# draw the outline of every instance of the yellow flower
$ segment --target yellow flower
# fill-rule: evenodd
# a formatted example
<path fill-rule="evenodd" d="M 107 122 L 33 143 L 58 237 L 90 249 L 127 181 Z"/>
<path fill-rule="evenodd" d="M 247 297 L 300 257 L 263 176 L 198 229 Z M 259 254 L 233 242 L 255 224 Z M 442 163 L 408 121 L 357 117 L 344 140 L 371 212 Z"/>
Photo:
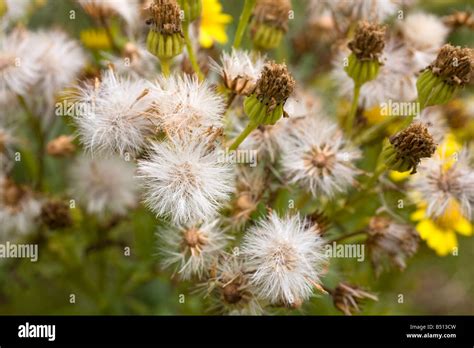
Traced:
<path fill-rule="evenodd" d="M 457 160 L 457 156 L 462 147 L 456 140 L 455 136 L 451 133 L 448 133 L 445 137 L 443 143 L 438 146 L 437 150 L 435 155 L 439 157 L 439 158 L 443 160 L 443 170 L 446 171 L 454 165 Z"/>
<path fill-rule="evenodd" d="M 202 0 L 202 13 L 201 17 L 199 41 L 202 47 L 208 48 L 212 46 L 214 41 L 224 45 L 228 40 L 226 32 L 226 25 L 232 21 L 232 17 L 228 14 L 222 13 L 222 4 L 217 0 Z"/>
<path fill-rule="evenodd" d="M 106 50 L 110 48 L 111 44 L 109 39 L 104 29 L 88 29 L 80 31 L 80 40 L 85 47 L 96 50 Z"/>
<path fill-rule="evenodd" d="M 466 236 L 471 236 L 473 232 L 472 226 L 469 220 L 465 218 L 462 214 L 461 208 L 459 204 L 456 200 L 452 199 L 443 215 L 435 218 L 426 215 L 426 202 L 422 202 L 419 206 L 419 209 L 413 213 L 411 217 L 413 221 L 418 221 L 416 228 L 419 233 L 421 238 L 426 241 L 428 246 L 434 250 L 440 256 L 445 256 L 452 252 L 458 245 L 456 233 Z"/>

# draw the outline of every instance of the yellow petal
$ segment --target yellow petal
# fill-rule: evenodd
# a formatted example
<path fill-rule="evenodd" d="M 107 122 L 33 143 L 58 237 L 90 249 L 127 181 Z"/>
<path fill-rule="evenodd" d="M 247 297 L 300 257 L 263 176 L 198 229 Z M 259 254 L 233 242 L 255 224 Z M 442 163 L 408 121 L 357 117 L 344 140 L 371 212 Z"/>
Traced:
<path fill-rule="evenodd" d="M 389 173 L 390 178 L 394 181 L 402 181 L 406 179 L 411 176 L 410 175 L 411 171 L 400 172 L 396 171 L 390 171 L 390 175 Z"/>
<path fill-rule="evenodd" d="M 433 221 L 428 219 L 423 219 L 425 220 L 420 221 L 416 226 L 417 231 L 419 232 L 421 238 L 425 240 L 434 239 L 438 237 L 442 231 L 435 225 Z"/>
<path fill-rule="evenodd" d="M 415 211 L 415 212 L 411 214 L 410 218 L 412 219 L 410 220 L 417 221 L 422 220 L 425 216 L 425 208 L 421 208 Z"/>
<path fill-rule="evenodd" d="M 458 233 L 463 235 L 466 236 L 471 236 L 473 231 L 472 230 L 472 226 L 470 222 L 470 221 L 463 217 L 460 217 L 453 227 Z"/>
<path fill-rule="evenodd" d="M 205 48 L 208 48 L 212 46 L 213 42 L 213 40 L 211 36 L 205 31 L 201 29 L 199 37 L 199 41 L 201 46 Z"/>

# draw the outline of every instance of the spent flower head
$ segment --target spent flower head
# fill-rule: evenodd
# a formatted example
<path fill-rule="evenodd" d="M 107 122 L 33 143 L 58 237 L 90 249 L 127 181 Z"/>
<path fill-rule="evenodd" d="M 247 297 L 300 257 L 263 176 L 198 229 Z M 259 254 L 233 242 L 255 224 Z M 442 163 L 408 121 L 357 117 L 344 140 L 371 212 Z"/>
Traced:
<path fill-rule="evenodd" d="M 157 237 L 159 242 L 163 268 L 175 267 L 175 273 L 177 273 L 180 279 L 186 280 L 194 276 L 200 278 L 207 274 L 219 255 L 224 249 L 229 240 L 229 236 L 220 228 L 220 223 L 218 219 L 213 219 L 206 222 L 193 224 L 181 225 L 177 227 L 169 227 L 163 230 L 158 230 Z"/>
<path fill-rule="evenodd" d="M 289 305 L 306 300 L 311 296 L 314 286 L 318 286 L 322 265 L 325 261 L 325 255 L 323 251 L 323 241 L 316 228 L 298 215 L 288 216 L 281 218 L 276 213 L 272 213 L 266 218 L 261 220 L 247 231 L 244 237 L 242 248 L 242 255 L 247 258 L 248 270 L 252 272 L 251 283 L 254 287 L 258 297 L 276 304 L 283 303 Z"/>
<path fill-rule="evenodd" d="M 145 204 L 155 213 L 159 216 L 167 216 L 175 223 L 191 223 L 212 217 L 229 197 L 232 191 L 233 172 L 230 165 L 219 160 L 217 148 L 210 148 L 210 144 L 202 137 L 197 136 L 193 139 L 188 137 L 183 139 L 173 138 L 168 141 L 152 143 L 148 158 L 138 161 L 138 175 L 142 180 L 145 191 Z"/>

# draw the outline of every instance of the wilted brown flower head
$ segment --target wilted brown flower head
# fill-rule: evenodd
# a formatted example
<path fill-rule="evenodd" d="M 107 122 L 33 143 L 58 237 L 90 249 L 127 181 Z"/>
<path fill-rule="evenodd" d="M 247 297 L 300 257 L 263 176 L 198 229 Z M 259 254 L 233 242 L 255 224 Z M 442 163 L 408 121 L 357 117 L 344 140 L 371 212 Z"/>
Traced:
<path fill-rule="evenodd" d="M 449 126 L 454 129 L 461 129 L 466 126 L 469 120 L 469 115 L 465 107 L 460 99 L 455 99 L 444 105 L 443 109 L 446 120 Z"/>
<path fill-rule="evenodd" d="M 309 216 L 310 221 L 315 225 L 315 230 L 316 230 L 318 234 L 323 235 L 329 228 L 331 224 L 331 223 L 328 217 L 321 210 L 317 210 Z"/>
<path fill-rule="evenodd" d="M 24 198 L 28 193 L 27 189 L 17 184 L 12 180 L 8 178 L 3 180 L 1 190 L 2 195 L 0 199 L 3 205 L 13 212 L 21 210 L 21 203 Z"/>
<path fill-rule="evenodd" d="M 47 145 L 47 153 L 52 156 L 61 157 L 65 157 L 70 155 L 74 153 L 77 147 L 73 143 L 73 136 L 62 135 L 50 141 Z"/>
<path fill-rule="evenodd" d="M 426 68 L 431 70 L 436 76 L 441 77 L 443 81 L 451 85 L 464 86 L 470 82 L 473 74 L 474 66 L 474 53 L 472 49 L 468 48 L 455 47 L 449 44 L 446 44 L 441 48 L 435 61 Z"/>
<path fill-rule="evenodd" d="M 41 208 L 41 213 L 40 217 L 42 222 L 48 227 L 52 230 L 66 228 L 72 225 L 72 221 L 69 208 L 65 202 L 54 200 L 50 200 L 43 204 Z"/>
<path fill-rule="evenodd" d="M 351 315 L 355 312 L 360 312 L 360 303 L 364 300 L 369 299 L 375 301 L 379 301 L 377 296 L 362 289 L 356 286 L 341 282 L 337 286 L 332 293 L 333 300 L 334 306 L 346 315 Z"/>
<path fill-rule="evenodd" d="M 277 105 L 284 104 L 293 91 L 295 86 L 295 81 L 292 76 L 288 71 L 286 64 L 279 64 L 272 61 L 266 63 L 260 77 L 257 82 L 255 90 L 255 94 L 260 101 L 269 100 L 270 104 Z"/>
<path fill-rule="evenodd" d="M 254 19 L 258 22 L 270 25 L 286 32 L 288 30 L 288 26 L 289 12 L 292 8 L 290 0 L 257 0 L 253 15 L 254 15 Z"/>
<path fill-rule="evenodd" d="M 81 0 L 77 0 L 86 13 L 91 16 L 97 18 L 113 16 L 116 12 L 113 6 L 109 2 L 105 1 L 95 1 Z"/>
<path fill-rule="evenodd" d="M 153 29 L 157 32 L 167 35 L 171 35 L 177 33 L 183 35 L 181 19 L 180 10 L 179 6 L 176 0 L 154 0 L 154 1 L 149 8 L 149 12 L 151 17 L 147 22 L 147 24 L 151 24 Z"/>
<path fill-rule="evenodd" d="M 444 17 L 443 16 L 443 21 L 445 25 L 454 29 L 460 28 L 461 27 L 465 27 L 470 29 L 474 29 L 474 17 L 471 11 L 457 11 L 452 14 Z"/>
<path fill-rule="evenodd" d="M 369 250 L 371 261 L 377 275 L 379 275 L 383 269 L 386 262 L 403 271 L 406 267 L 406 259 L 412 256 L 416 253 L 420 239 L 419 235 L 414 228 L 408 225 L 397 223 L 386 217 L 373 217 L 369 224 L 368 238 L 366 243 Z"/>
<path fill-rule="evenodd" d="M 363 61 L 370 60 L 376 60 L 380 57 L 385 45 L 385 27 L 378 24 L 365 21 L 359 22 L 356 30 L 354 39 L 348 43 L 349 48 L 359 60 Z"/>
<path fill-rule="evenodd" d="M 432 156 L 436 149 L 436 145 L 426 126 L 421 123 L 413 123 L 407 128 L 392 136 L 389 140 L 396 153 L 396 160 L 400 160 L 409 163 L 413 173 L 416 173 L 416 168 L 422 158 L 428 158 Z"/>

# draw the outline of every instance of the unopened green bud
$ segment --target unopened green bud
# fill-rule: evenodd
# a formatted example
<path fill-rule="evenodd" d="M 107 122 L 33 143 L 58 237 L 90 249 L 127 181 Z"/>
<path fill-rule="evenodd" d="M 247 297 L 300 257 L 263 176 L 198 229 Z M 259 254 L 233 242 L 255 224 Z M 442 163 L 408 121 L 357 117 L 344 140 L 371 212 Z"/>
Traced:
<path fill-rule="evenodd" d="M 253 17 L 251 25 L 251 35 L 255 48 L 263 50 L 270 50 L 279 46 L 284 35 L 288 30 L 288 24 L 289 14 L 291 10 L 291 4 L 290 0 L 258 0 L 253 13 Z"/>
<path fill-rule="evenodd" d="M 361 85 L 376 78 L 379 72 L 380 64 L 377 60 L 368 60 L 362 61 L 357 58 L 353 52 L 349 57 L 347 66 L 345 70 L 349 77 L 351 77 L 357 85 Z"/>

